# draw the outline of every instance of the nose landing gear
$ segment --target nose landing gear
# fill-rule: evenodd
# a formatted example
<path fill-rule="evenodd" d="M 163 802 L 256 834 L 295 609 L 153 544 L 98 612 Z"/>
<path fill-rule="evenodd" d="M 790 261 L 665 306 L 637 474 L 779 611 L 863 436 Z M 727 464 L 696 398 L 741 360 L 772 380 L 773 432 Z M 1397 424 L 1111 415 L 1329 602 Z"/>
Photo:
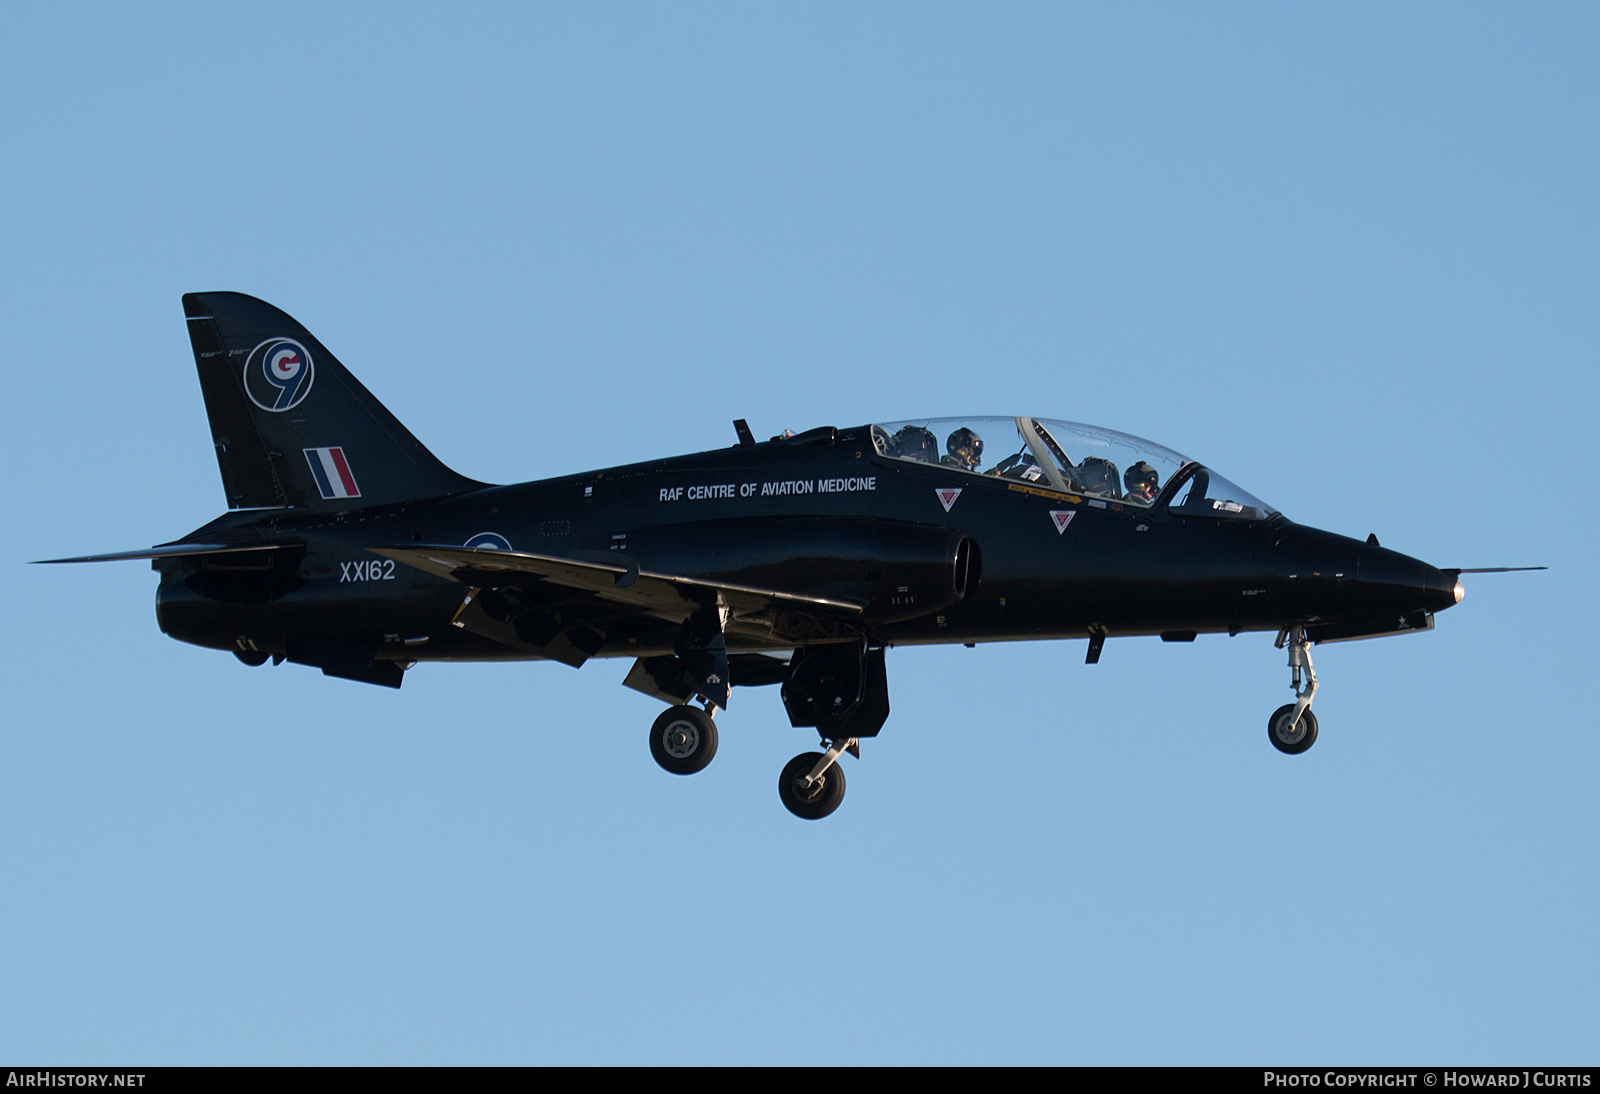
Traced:
<path fill-rule="evenodd" d="M 1269 720 L 1268 730 L 1269 740 L 1280 751 L 1287 754 L 1299 754 L 1309 749 L 1316 741 L 1318 729 L 1317 719 L 1310 710 L 1302 711 L 1297 722 L 1293 718 L 1295 704 L 1286 704 L 1273 713 Z"/>
<path fill-rule="evenodd" d="M 1318 687 L 1309 649 L 1310 645 L 1303 627 L 1297 625 L 1281 631 L 1275 644 L 1277 648 L 1288 647 L 1288 664 L 1292 672 L 1291 687 L 1296 696 L 1296 703 L 1283 705 L 1269 717 L 1268 736 L 1273 746 L 1285 754 L 1299 754 L 1308 750 L 1316 741 L 1318 729 L 1316 717 L 1309 709 Z M 1302 688 L 1302 668 L 1304 672 L 1304 684 Z"/>
<path fill-rule="evenodd" d="M 834 738 L 824 753 L 809 752 L 798 755 L 785 765 L 779 778 L 779 794 L 784 806 L 797 817 L 810 820 L 820 819 L 833 813 L 842 802 L 846 789 L 844 773 L 836 761 L 846 750 L 859 759 L 859 741 L 853 738 Z"/>

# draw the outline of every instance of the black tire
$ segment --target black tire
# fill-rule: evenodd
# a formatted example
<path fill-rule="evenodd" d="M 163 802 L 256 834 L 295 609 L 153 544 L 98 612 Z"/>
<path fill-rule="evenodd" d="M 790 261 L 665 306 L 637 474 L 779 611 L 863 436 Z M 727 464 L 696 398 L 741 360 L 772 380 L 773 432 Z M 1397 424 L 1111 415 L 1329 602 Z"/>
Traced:
<path fill-rule="evenodd" d="M 269 653 L 257 650 L 241 650 L 237 649 L 233 651 L 236 658 L 247 666 L 258 667 L 264 664 L 270 657 Z"/>
<path fill-rule="evenodd" d="M 656 719 L 650 731 L 650 748 L 652 756 L 664 770 L 677 775 L 690 775 L 700 771 L 710 764 L 717 751 L 718 737 L 714 721 L 708 713 L 695 707 L 681 705 L 669 708 Z"/>
<path fill-rule="evenodd" d="M 1292 733 L 1287 732 L 1289 722 L 1293 715 L 1295 704 L 1286 704 L 1275 711 L 1269 719 L 1268 730 L 1269 742 L 1282 753 L 1293 755 L 1303 753 L 1312 747 L 1317 738 L 1318 726 L 1316 717 L 1309 708 L 1303 711 Z"/>
<path fill-rule="evenodd" d="M 802 786 L 801 782 L 822 757 L 822 752 L 808 752 L 795 757 L 785 765 L 779 779 L 779 794 L 784 806 L 798 818 L 816 820 L 828 816 L 838 808 L 845 794 L 845 778 L 841 767 L 837 762 L 830 766 L 820 779 L 809 788 Z"/>

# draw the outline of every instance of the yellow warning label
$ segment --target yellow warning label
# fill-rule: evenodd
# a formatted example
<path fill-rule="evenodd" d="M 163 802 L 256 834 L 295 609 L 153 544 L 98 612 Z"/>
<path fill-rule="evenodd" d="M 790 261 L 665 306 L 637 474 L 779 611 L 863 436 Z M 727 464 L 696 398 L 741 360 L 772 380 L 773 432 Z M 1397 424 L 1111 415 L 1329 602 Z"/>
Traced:
<path fill-rule="evenodd" d="M 1007 485 L 1009 490 L 1046 498 L 1054 500 L 1063 500 L 1073 504 L 1081 503 L 1081 498 L 1075 495 L 1019 484 L 1012 483 Z"/>

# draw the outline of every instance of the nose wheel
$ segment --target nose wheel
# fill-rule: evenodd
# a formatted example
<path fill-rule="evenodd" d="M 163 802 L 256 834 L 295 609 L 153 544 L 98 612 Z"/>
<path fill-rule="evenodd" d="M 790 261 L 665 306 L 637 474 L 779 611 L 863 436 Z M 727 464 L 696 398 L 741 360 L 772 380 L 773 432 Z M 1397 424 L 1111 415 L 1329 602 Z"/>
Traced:
<path fill-rule="evenodd" d="M 1268 737 L 1272 745 L 1282 753 L 1294 755 L 1307 751 L 1317 740 L 1318 722 L 1310 707 L 1318 686 L 1310 652 L 1310 643 L 1302 626 L 1295 626 L 1282 630 L 1275 645 L 1280 648 L 1288 647 L 1288 661 L 1292 678 L 1291 686 L 1297 701 L 1281 707 L 1272 714 L 1268 723 Z"/>
<path fill-rule="evenodd" d="M 676 775 L 689 775 L 703 770 L 715 756 L 718 743 L 717 731 L 710 713 L 690 706 L 682 705 L 669 708 L 656 719 L 650 730 L 650 747 L 653 758 L 665 770 Z"/>
<path fill-rule="evenodd" d="M 1273 746 L 1285 754 L 1295 755 L 1307 751 L 1316 741 L 1318 729 L 1317 719 L 1309 709 L 1301 711 L 1298 720 L 1294 719 L 1297 704 L 1284 704 L 1269 718 L 1268 737 Z"/>

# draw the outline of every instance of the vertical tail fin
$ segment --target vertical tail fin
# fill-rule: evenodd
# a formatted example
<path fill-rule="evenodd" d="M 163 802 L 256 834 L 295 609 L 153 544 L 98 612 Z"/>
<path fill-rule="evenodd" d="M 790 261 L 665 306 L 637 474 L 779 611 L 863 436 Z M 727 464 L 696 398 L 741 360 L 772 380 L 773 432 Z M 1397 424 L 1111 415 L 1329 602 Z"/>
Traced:
<path fill-rule="evenodd" d="M 429 452 L 316 338 L 286 313 L 258 299 L 236 292 L 184 294 L 183 304 L 224 485 L 230 508 L 291 506 L 324 511 L 385 504 L 464 492 L 486 485 L 454 473 Z"/>

